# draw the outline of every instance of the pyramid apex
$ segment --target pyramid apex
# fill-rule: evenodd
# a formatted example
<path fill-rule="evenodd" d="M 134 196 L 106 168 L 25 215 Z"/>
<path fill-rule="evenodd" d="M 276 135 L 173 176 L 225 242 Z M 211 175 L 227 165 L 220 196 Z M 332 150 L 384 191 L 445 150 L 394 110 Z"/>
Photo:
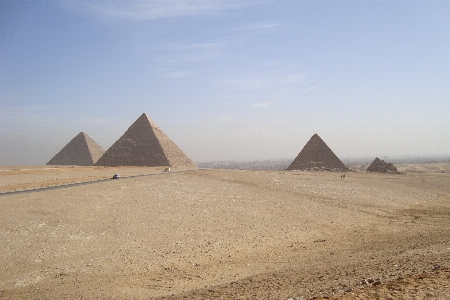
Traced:
<path fill-rule="evenodd" d="M 148 121 L 149 124 L 153 127 L 159 130 L 161 130 L 157 124 L 156 123 L 156 122 L 151 119 L 146 113 L 142 113 L 140 117 L 135 121 L 135 123 L 137 122 L 141 122 L 145 120 Z"/>
<path fill-rule="evenodd" d="M 91 139 L 89 135 L 87 133 L 83 132 L 79 132 L 76 136 L 76 138 L 84 138 L 86 140 Z"/>
<path fill-rule="evenodd" d="M 135 120 L 145 119 L 149 119 L 148 115 L 146 113 L 142 113 L 139 117 L 138 119 Z"/>

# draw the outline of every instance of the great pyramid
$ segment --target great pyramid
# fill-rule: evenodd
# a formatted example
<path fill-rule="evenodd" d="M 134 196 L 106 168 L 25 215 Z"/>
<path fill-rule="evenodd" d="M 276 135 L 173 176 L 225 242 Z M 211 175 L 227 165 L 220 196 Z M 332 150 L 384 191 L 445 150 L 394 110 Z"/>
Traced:
<path fill-rule="evenodd" d="M 391 163 L 388 163 L 383 160 L 381 160 L 377 157 L 371 164 L 367 169 L 368 172 L 388 173 L 400 173 L 396 170 L 398 169 Z"/>
<path fill-rule="evenodd" d="M 89 166 L 93 166 L 97 161 L 105 152 L 97 143 L 84 132 L 81 132 L 76 136 L 58 153 L 46 164 L 49 165 L 70 165 Z"/>
<path fill-rule="evenodd" d="M 316 170 L 339 171 L 349 171 L 345 166 L 320 137 L 316 134 L 314 134 L 298 155 L 286 170 Z"/>
<path fill-rule="evenodd" d="M 97 162 L 95 166 L 146 166 L 151 167 L 162 166 L 186 168 L 196 168 L 196 166 L 169 137 L 167 137 L 154 121 L 149 118 L 144 112 L 128 129 L 105 153 Z"/>

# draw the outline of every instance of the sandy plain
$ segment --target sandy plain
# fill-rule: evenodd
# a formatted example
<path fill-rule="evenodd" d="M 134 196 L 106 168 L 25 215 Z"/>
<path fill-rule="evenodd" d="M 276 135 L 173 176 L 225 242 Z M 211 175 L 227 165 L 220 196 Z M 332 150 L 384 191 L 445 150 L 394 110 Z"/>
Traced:
<path fill-rule="evenodd" d="M 369 174 L 365 172 L 349 172 L 343 180 L 340 173 L 314 172 L 205 170 L 164 173 L 162 168 L 30 167 L 0 167 L 0 299 L 301 299 L 450 299 L 450 163 L 396 165 L 406 175 Z M 119 172 L 124 178 L 118 180 L 108 179 Z M 54 190 L 45 187 L 72 184 Z M 74 185 L 87 181 L 92 182 L 84 185 Z"/>

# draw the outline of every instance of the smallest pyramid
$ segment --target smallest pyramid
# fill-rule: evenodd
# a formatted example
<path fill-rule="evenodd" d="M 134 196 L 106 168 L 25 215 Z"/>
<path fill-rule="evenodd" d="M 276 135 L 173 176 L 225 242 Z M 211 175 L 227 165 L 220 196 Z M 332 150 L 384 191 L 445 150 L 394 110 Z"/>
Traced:
<path fill-rule="evenodd" d="M 338 171 L 348 171 L 348 169 L 318 135 L 319 134 L 314 134 L 298 155 L 287 169 L 288 170 L 315 170 Z"/>
<path fill-rule="evenodd" d="M 58 153 L 46 164 L 49 165 L 70 165 L 89 166 L 93 166 L 98 160 L 105 152 L 97 143 L 84 132 L 81 132 L 76 136 Z"/>
<path fill-rule="evenodd" d="M 388 163 L 383 160 L 381 160 L 377 157 L 371 164 L 367 169 L 368 172 L 388 173 L 398 173 L 397 170 L 397 169 L 392 163 Z"/>

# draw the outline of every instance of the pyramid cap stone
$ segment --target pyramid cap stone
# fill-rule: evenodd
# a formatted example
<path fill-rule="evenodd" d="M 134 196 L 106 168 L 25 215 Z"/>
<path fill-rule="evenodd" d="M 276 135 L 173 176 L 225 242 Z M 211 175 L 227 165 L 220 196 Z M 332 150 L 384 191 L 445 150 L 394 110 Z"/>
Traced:
<path fill-rule="evenodd" d="M 67 145 L 48 162 L 47 165 L 69 165 L 90 166 L 94 165 L 98 160 L 105 152 L 101 146 L 100 146 L 91 138 L 84 132 L 81 132 L 73 138 Z"/>
<path fill-rule="evenodd" d="M 316 132 L 310 139 L 298 155 L 286 170 L 316 170 L 339 171 L 348 171 L 348 169 L 333 152 L 319 136 Z"/>
<path fill-rule="evenodd" d="M 141 119 L 148 120 L 148 121 L 152 127 L 156 129 L 161 130 L 157 124 L 145 113 L 143 113 L 135 122 L 139 121 Z"/>
<path fill-rule="evenodd" d="M 195 164 L 185 155 L 182 151 L 161 129 L 147 114 L 143 113 L 128 129 L 106 152 L 97 162 L 95 166 L 142 166 L 153 167 L 162 166 L 186 168 L 196 168 Z"/>

